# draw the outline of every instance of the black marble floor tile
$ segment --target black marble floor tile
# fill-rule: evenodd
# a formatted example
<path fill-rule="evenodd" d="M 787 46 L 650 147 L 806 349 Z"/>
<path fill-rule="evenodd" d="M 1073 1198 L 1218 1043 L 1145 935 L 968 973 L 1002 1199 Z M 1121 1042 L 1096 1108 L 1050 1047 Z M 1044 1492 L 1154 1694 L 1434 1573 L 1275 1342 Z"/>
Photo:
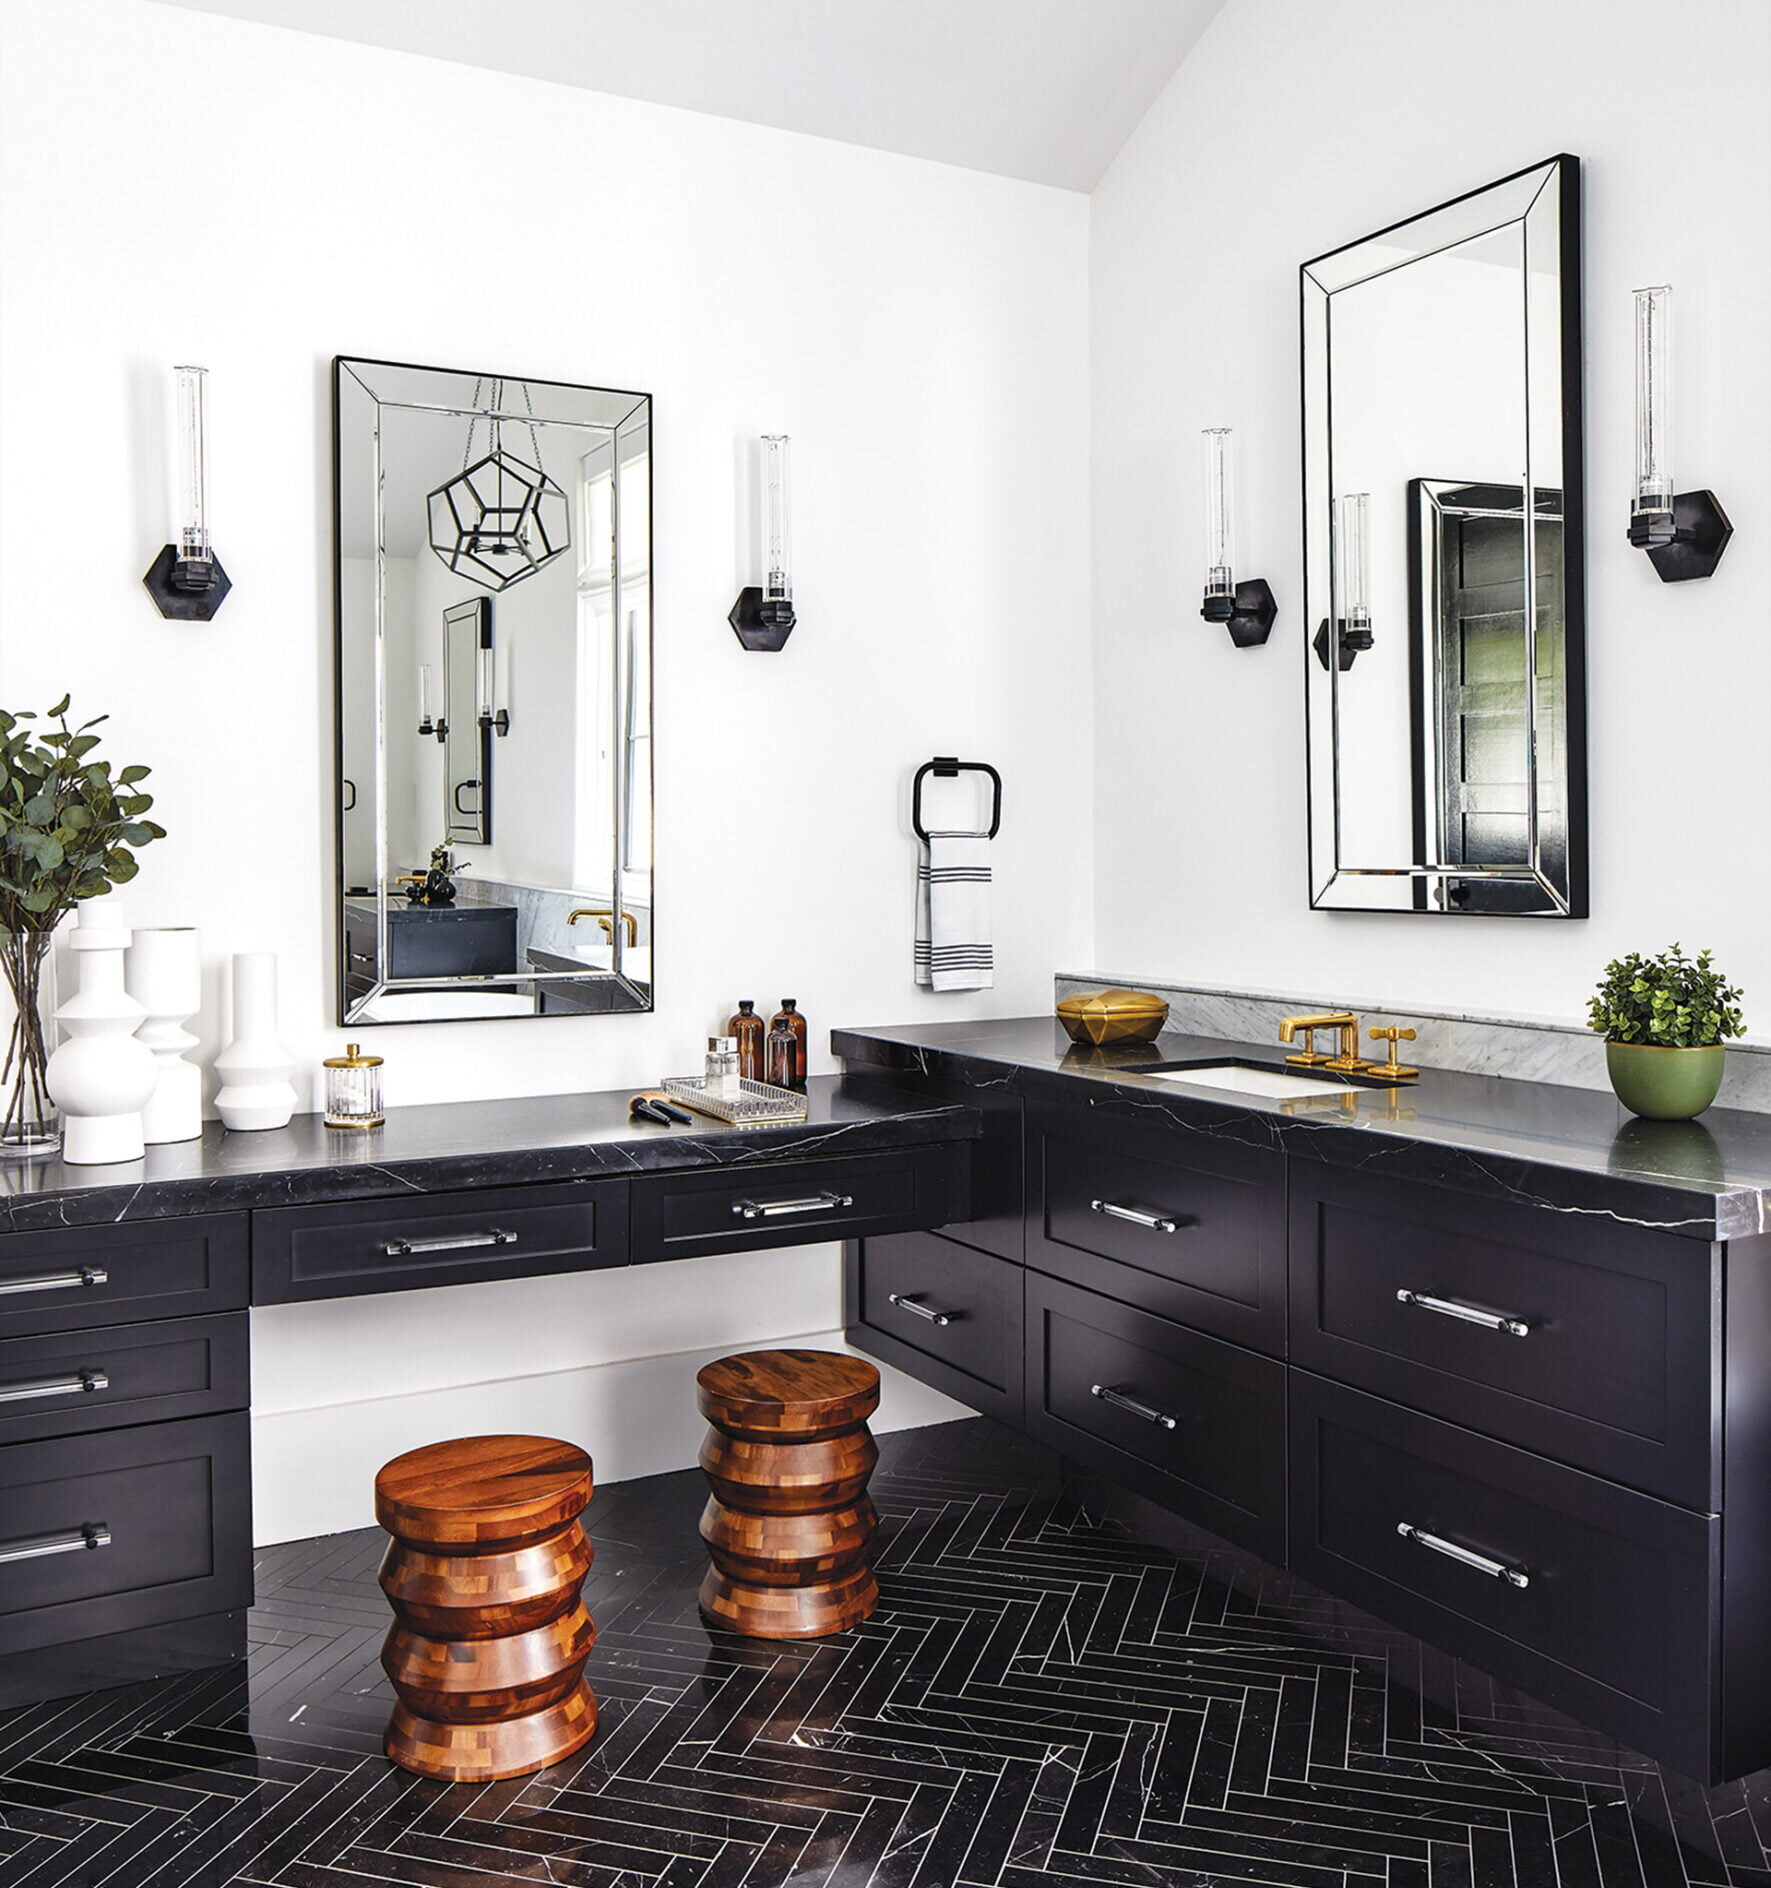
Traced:
<path fill-rule="evenodd" d="M 379 1751 L 390 1696 L 377 1659 L 388 1616 L 373 1577 L 382 1537 L 365 1531 L 263 1550 L 248 1663 L 0 1715 L 0 1884 L 10 1888 L 494 1888 L 502 1882 L 569 1888 L 1519 1888 L 1764 1888 L 1771 1883 L 1771 1773 L 1709 1791 L 1615 1747 L 1394 1630 L 1211 1541 L 1175 1529 L 1026 1440 L 977 1420 L 883 1438 L 879 1475 L 881 1606 L 863 1628 L 819 1644 L 764 1644 L 711 1629 L 698 1616 L 700 1476 L 670 1475 L 600 1490 L 588 1518 L 598 1554 L 585 1594 L 601 1630 L 591 1669 L 604 1714 L 596 1743 L 555 1769 L 487 1787 L 441 1786 L 392 1770 Z"/>

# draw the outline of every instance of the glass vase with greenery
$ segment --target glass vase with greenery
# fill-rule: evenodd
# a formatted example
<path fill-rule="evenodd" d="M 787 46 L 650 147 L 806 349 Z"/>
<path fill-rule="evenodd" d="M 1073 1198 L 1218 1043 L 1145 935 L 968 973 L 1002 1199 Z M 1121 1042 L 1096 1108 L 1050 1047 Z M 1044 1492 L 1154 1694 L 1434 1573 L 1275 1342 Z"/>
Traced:
<path fill-rule="evenodd" d="M 45 1079 L 54 1004 L 51 974 L 53 933 L 78 901 L 103 894 L 136 876 L 135 850 L 164 835 L 164 829 L 143 817 L 154 801 L 138 787 L 151 769 L 135 763 L 114 771 L 110 762 L 94 757 L 101 738 L 92 732 L 107 716 L 70 726 L 68 696 L 46 713 L 0 711 L 0 965 L 14 1009 L 0 1078 L 0 1154 L 50 1153 L 58 1143 L 57 1116 Z"/>
<path fill-rule="evenodd" d="M 1706 1109 L 1719 1091 L 1724 1068 L 1724 1042 L 1743 1033 L 1742 993 L 1715 970 L 1710 949 L 1689 958 L 1678 943 L 1653 958 L 1636 953 L 1611 961 L 1589 1004 L 1589 1022 L 1605 1038 L 1608 1070 L 1617 1096 L 1634 1112 L 1652 1119 L 1688 1119 Z"/>

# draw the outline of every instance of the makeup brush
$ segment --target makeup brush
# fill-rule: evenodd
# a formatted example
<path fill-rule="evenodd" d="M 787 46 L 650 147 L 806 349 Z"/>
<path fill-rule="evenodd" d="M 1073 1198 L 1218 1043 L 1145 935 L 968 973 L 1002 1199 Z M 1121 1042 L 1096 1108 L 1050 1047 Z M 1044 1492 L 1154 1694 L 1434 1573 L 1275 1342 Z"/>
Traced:
<path fill-rule="evenodd" d="M 656 1092 L 642 1092 L 630 1097 L 630 1118 L 648 1121 L 658 1125 L 691 1125 L 691 1115 Z"/>

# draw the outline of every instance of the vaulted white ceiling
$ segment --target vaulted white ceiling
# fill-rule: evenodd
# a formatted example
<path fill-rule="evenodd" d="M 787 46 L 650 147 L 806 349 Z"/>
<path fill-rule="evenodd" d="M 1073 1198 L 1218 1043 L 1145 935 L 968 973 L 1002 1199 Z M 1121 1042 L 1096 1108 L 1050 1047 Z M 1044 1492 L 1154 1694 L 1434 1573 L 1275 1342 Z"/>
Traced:
<path fill-rule="evenodd" d="M 1093 186 L 1224 0 L 490 0 L 170 0 L 170 4 L 578 86 L 1078 190 Z"/>

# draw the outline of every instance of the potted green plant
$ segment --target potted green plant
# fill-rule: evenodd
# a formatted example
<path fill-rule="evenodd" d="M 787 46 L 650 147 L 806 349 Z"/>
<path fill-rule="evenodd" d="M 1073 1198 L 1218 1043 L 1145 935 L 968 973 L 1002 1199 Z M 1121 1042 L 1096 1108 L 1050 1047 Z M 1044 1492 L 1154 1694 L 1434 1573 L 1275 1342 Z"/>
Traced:
<path fill-rule="evenodd" d="M 1635 1114 L 1657 1120 L 1686 1120 L 1704 1112 L 1715 1099 L 1724 1073 L 1725 1041 L 1742 1034 L 1741 992 L 1715 970 L 1710 949 L 1690 959 L 1677 943 L 1651 959 L 1636 952 L 1610 963 L 1588 1007 L 1591 1026 L 1605 1038 L 1608 1073 L 1618 1098 Z"/>
<path fill-rule="evenodd" d="M 57 1115 L 45 1079 L 54 1009 L 52 938 L 56 927 L 75 904 L 134 878 L 138 869 L 132 850 L 164 836 L 163 828 L 141 817 L 154 802 L 136 786 L 151 770 L 144 765 L 126 765 L 113 774 L 110 762 L 93 757 L 100 738 L 91 732 L 106 716 L 72 727 L 67 718 L 71 698 L 66 696 L 41 719 L 58 725 L 38 731 L 36 713 L 0 711 L 0 963 L 14 1010 L 0 1072 L 0 1154 L 35 1155 L 52 1152 L 59 1143 Z"/>

